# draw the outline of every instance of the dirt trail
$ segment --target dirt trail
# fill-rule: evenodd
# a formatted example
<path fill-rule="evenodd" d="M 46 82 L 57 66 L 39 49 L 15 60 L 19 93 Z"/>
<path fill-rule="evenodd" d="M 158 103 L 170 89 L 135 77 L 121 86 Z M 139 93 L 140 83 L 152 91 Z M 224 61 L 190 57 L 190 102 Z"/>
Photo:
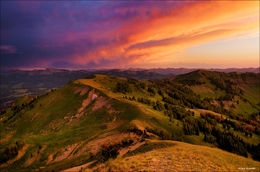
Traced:
<path fill-rule="evenodd" d="M 3 143 L 9 141 L 9 139 L 13 136 L 14 132 L 12 132 L 8 133 L 4 138 L 1 138 L 0 143 Z"/>
<path fill-rule="evenodd" d="M 1 165 L 0 168 L 6 167 L 7 166 L 13 163 L 23 157 L 23 156 L 26 152 L 26 151 L 29 146 L 27 143 L 26 146 L 25 144 L 21 150 L 19 150 L 18 155 L 14 158 Z"/>
<path fill-rule="evenodd" d="M 61 161 L 62 160 L 68 158 L 71 153 L 78 144 L 75 144 L 71 145 L 67 147 L 63 150 L 60 151 L 64 151 L 62 153 L 55 158 L 53 162 Z"/>
<path fill-rule="evenodd" d="M 78 172 L 82 169 L 86 168 L 92 164 L 96 162 L 97 161 L 91 161 L 91 162 L 78 166 L 61 171 L 64 172 Z"/>
<path fill-rule="evenodd" d="M 138 148 L 146 143 L 145 141 L 143 142 L 138 142 L 137 144 L 130 146 L 126 148 L 121 149 L 119 152 L 119 156 L 121 157 L 127 153 L 127 152 L 136 150 Z"/>
<path fill-rule="evenodd" d="M 38 150 L 34 152 L 33 152 L 31 157 L 27 159 L 27 160 L 24 165 L 24 167 L 28 167 L 29 166 L 36 161 L 40 159 L 41 155 L 41 154 L 45 149 L 47 146 L 48 145 L 44 145 L 39 152 Z"/>
<path fill-rule="evenodd" d="M 105 143 L 118 143 L 124 139 L 126 138 L 130 138 L 137 139 L 138 137 L 138 136 L 132 133 L 107 133 L 102 135 L 101 135 L 96 138 L 96 139 L 89 142 L 82 148 L 76 153 L 76 156 L 84 153 L 89 151 L 94 154 L 96 154 L 99 150 L 101 146 Z"/>

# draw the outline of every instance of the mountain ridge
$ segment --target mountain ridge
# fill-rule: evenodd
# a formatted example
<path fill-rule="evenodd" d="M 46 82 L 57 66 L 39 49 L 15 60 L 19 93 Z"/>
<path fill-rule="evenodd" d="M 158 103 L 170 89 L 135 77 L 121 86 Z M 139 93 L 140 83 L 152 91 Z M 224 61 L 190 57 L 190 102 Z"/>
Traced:
<path fill-rule="evenodd" d="M 25 95 L 35 95 L 39 94 L 44 93 L 51 89 L 60 87 L 64 85 L 71 80 L 73 80 L 95 74 L 104 74 L 144 80 L 152 80 L 161 79 L 169 77 L 194 71 L 197 69 L 173 68 L 161 69 L 159 68 L 147 70 L 143 69 L 133 69 L 125 70 L 121 69 L 101 70 L 90 69 L 88 70 L 75 70 L 77 71 L 63 69 L 47 68 L 49 69 L 31 70 L 0 70 L 0 86 L 1 90 L 0 95 L 0 108 L 6 107 L 14 100 Z M 248 70 L 244 69 L 237 69 L 237 71 L 249 71 L 259 72 L 259 68 L 249 68 Z"/>
<path fill-rule="evenodd" d="M 103 168 L 102 164 L 106 165 L 108 159 L 120 162 L 120 156 L 122 152 L 132 151 L 134 155 L 141 150 L 146 149 L 157 152 L 163 147 L 151 146 L 150 142 L 162 140 L 174 140 L 199 145 L 215 147 L 238 154 L 234 157 L 239 159 L 239 155 L 245 156 L 250 164 L 258 165 L 259 162 L 251 161 L 251 157 L 259 161 L 258 155 L 260 142 L 259 136 L 260 117 L 259 119 L 260 100 L 254 89 L 259 90 L 258 81 L 260 74 L 244 73 L 245 74 L 212 72 L 206 71 L 197 71 L 177 77 L 150 81 L 96 74 L 84 78 L 71 81 L 61 88 L 54 89 L 47 93 L 37 96 L 28 96 L 18 99 L 7 109 L 1 112 L 0 119 L 1 139 L 0 144 L 1 162 L 6 165 L 0 167 L 4 170 L 11 171 L 21 167 L 32 171 L 42 166 L 47 171 L 68 169 L 85 164 L 91 163 L 91 166 L 84 166 L 84 168 Z M 194 75 L 198 76 L 199 82 L 194 82 Z M 235 80 L 243 80 L 242 84 Z M 235 168 L 239 168 L 229 161 Z M 215 98 L 211 95 L 220 95 Z M 225 103 L 229 106 L 220 106 Z M 199 147 L 193 148 L 200 150 Z"/>

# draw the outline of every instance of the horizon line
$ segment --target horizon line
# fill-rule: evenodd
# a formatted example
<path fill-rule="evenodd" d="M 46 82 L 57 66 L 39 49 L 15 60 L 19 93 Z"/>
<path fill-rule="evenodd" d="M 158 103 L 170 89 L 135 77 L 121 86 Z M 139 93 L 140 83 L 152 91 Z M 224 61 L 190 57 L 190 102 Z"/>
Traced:
<path fill-rule="evenodd" d="M 260 71 L 260 66 L 258 67 L 233 67 L 221 68 L 217 68 L 195 67 L 164 67 L 146 68 L 136 68 L 132 67 L 128 68 L 62 68 L 48 67 L 44 67 L 26 68 L 4 68 L 0 68 L 1 71 L 5 71 L 3 70 L 10 71 L 14 70 L 27 71 L 36 71 L 52 69 L 55 70 L 60 70 L 75 71 L 79 71 L 84 70 L 82 71 L 97 70 L 145 70 L 162 69 L 192 69 L 197 70 L 201 69 L 206 70 L 219 70 L 236 69 L 259 69 Z"/>

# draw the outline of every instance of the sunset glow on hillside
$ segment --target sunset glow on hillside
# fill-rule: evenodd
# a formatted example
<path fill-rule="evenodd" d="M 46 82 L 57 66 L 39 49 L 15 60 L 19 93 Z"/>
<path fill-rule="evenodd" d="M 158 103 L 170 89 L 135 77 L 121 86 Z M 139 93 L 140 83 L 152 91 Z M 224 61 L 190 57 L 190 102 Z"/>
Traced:
<path fill-rule="evenodd" d="M 204 68 L 216 67 L 220 68 L 233 67 L 259 67 L 259 1 L 170 1 L 166 2 L 154 1 L 134 1 L 130 2 L 102 1 L 98 2 L 90 1 L 65 2 L 53 1 L 26 1 L 22 2 L 16 1 L 1 1 L 1 68 L 39 68 L 50 67 L 76 69 L 93 68 L 125 68 L 134 67 L 143 68 L 166 67 L 181 67 Z"/>

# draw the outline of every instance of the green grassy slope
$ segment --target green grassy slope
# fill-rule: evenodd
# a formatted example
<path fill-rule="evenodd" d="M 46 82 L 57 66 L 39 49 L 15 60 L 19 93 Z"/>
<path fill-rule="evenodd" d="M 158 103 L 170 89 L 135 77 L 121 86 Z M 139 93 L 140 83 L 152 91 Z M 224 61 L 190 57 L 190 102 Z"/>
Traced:
<path fill-rule="evenodd" d="M 248 113 L 254 113 L 259 109 L 258 98 L 253 91 L 260 89 L 254 80 L 255 76 L 247 76 L 236 84 L 240 88 L 234 87 L 232 94 L 239 89 L 239 94 L 236 99 L 241 102 L 231 112 L 222 109 L 213 103 L 219 98 L 227 94 L 226 85 L 221 89 L 213 90 L 216 86 L 208 80 L 214 74 L 203 71 L 195 72 L 177 77 L 173 80 L 169 79 L 154 81 L 144 81 L 101 75 L 94 75 L 84 79 L 75 80 L 60 88 L 39 96 L 29 96 L 19 99 L 9 108 L 1 112 L 0 119 L 0 155 L 0 169 L 7 171 L 15 171 L 19 169 L 30 170 L 40 169 L 50 171 L 62 170 L 88 163 L 98 166 L 108 158 L 115 156 L 117 152 L 125 149 L 130 146 L 135 147 L 148 139 L 177 140 L 194 144 L 218 147 L 234 153 L 249 157 L 248 161 L 256 156 L 252 150 L 258 150 L 257 144 L 260 143 L 259 132 L 259 124 L 257 115 L 246 115 L 242 118 L 235 113 L 239 108 L 244 109 Z M 211 95 L 222 94 L 213 98 L 209 102 L 206 95 L 198 97 L 195 87 L 198 91 L 202 85 L 207 90 L 212 89 Z M 219 137 L 230 144 L 226 148 L 223 143 L 215 139 Z M 250 107 L 244 108 L 241 103 L 248 103 Z M 233 78 L 220 73 L 227 78 Z M 190 82 L 190 78 L 197 79 Z M 234 139 L 236 144 L 233 144 Z"/>
<path fill-rule="evenodd" d="M 194 72 L 182 75 L 177 76 L 173 81 L 189 85 L 190 88 L 203 99 L 206 99 L 220 106 L 224 106 L 225 108 L 230 110 L 235 113 L 245 116 L 249 116 L 254 113 L 258 113 L 260 110 L 260 74 L 248 73 L 230 73 L 212 72 L 204 70 L 199 70 Z"/>
<path fill-rule="evenodd" d="M 23 167 L 29 169 L 34 169 L 43 166 L 47 169 L 62 169 L 88 161 L 92 154 L 84 148 L 98 140 L 103 143 L 102 137 L 107 134 L 111 137 L 118 136 L 118 142 L 126 137 L 119 133 L 126 133 L 130 130 L 137 128 L 137 130 L 143 130 L 147 127 L 154 128 L 160 128 L 166 132 L 170 131 L 168 118 L 161 114 L 150 108 L 145 108 L 139 104 L 133 103 L 122 98 L 120 93 L 115 93 L 111 90 L 114 86 L 110 79 L 118 80 L 118 81 L 126 79 L 110 77 L 100 75 L 95 78 L 99 81 L 95 82 L 91 79 L 78 80 L 70 83 L 61 88 L 52 91 L 45 95 L 32 97 L 25 97 L 16 101 L 11 108 L 7 109 L 1 116 L 1 138 L 0 147 L 2 154 L 8 146 L 17 142 L 25 144 L 26 149 L 20 159 L 9 164 L 8 162 L 3 163 L 1 167 L 6 170 L 14 170 Z M 69 154 L 62 155 L 68 150 Z M 135 142 L 139 138 L 132 138 Z M 65 160 L 67 158 L 71 159 L 69 162 Z"/>

